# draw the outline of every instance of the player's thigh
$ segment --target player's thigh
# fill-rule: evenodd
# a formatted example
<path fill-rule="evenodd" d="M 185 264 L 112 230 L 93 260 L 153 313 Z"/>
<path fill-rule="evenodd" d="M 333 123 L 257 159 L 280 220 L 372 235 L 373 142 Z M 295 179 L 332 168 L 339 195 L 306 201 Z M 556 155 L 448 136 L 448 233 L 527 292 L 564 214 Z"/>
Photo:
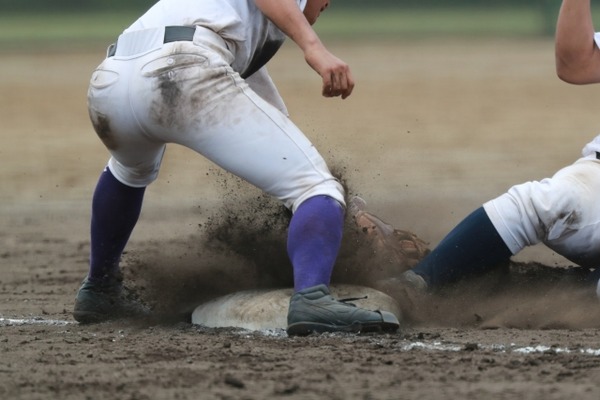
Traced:
<path fill-rule="evenodd" d="M 538 241 L 550 242 L 563 240 L 600 218 L 600 209 L 597 205 L 596 200 L 600 194 L 600 164 L 593 162 L 585 161 L 575 163 L 558 171 L 553 177 L 538 181 L 528 182 L 514 186 L 506 193 L 493 201 L 498 212 L 502 214 L 503 220 L 514 221 L 515 229 L 524 228 L 532 245 Z"/>
<path fill-rule="evenodd" d="M 600 210 L 597 200 L 600 195 L 600 161 L 587 159 L 580 159 L 575 163 L 560 170 L 551 178 L 543 181 L 544 185 L 532 195 L 536 211 L 548 229 L 548 239 L 553 239 L 562 235 L 564 231 L 574 231 L 579 230 L 591 223 L 595 223 L 600 220 Z"/>
<path fill-rule="evenodd" d="M 281 200 L 290 208 L 294 209 L 307 198 L 320 194 L 329 195 L 344 204 L 343 190 L 339 182 L 332 175 L 324 159 L 313 144 L 288 117 L 262 99 L 243 84 L 241 88 L 211 109 L 210 123 L 206 123 L 207 118 L 200 115 L 197 128 L 180 136 L 183 144 L 197 151 L 220 166 Z"/>
<path fill-rule="evenodd" d="M 109 162 L 109 167 L 118 180 L 130 186 L 139 187 L 146 186 L 156 179 L 165 147 L 164 142 L 149 137 L 140 125 L 139 121 L 131 111 L 130 82 L 132 67 L 126 62 L 107 59 L 93 73 L 88 91 L 88 110 L 91 121 L 98 136 L 102 141 L 112 156 Z"/>
<path fill-rule="evenodd" d="M 555 175 L 554 179 L 565 182 L 563 194 L 566 203 L 562 211 L 562 218 L 558 218 L 554 226 L 554 235 L 548 235 L 545 244 L 559 253 L 581 265 L 596 266 L 600 259 L 600 207 L 597 202 L 600 195 L 600 162 L 594 159 L 583 159 L 560 171 Z"/>

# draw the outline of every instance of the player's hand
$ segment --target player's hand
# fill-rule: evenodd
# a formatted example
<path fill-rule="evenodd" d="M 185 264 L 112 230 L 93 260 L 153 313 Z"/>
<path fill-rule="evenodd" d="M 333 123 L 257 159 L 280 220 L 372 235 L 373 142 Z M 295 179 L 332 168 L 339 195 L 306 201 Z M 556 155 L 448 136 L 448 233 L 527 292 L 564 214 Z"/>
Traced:
<path fill-rule="evenodd" d="M 305 52 L 305 60 L 322 78 L 322 95 L 325 97 L 336 97 L 341 96 L 342 100 L 346 98 L 352 93 L 355 84 L 349 66 L 342 60 L 335 56 L 323 47 L 318 46 L 315 49 Z"/>

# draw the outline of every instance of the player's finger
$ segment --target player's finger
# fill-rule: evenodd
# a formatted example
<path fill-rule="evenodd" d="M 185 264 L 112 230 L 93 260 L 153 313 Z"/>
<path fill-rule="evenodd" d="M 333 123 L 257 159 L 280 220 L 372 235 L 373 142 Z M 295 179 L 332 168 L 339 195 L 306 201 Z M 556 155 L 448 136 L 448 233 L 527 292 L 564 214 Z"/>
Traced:
<path fill-rule="evenodd" d="M 344 99 L 351 95 L 355 85 L 355 83 L 351 73 L 349 69 L 343 78 L 345 78 L 342 83 L 341 94 L 342 99 Z"/>
<path fill-rule="evenodd" d="M 329 79 L 325 78 L 323 78 L 322 95 L 325 97 L 332 97 L 333 88 L 333 84 L 331 78 L 331 76 L 328 76 Z"/>
<path fill-rule="evenodd" d="M 349 68 L 345 68 L 341 69 L 337 69 L 323 75 L 323 84 L 322 93 L 324 97 L 336 97 L 341 96 L 343 99 L 347 97 L 351 94 L 354 87 L 354 81 Z"/>
<path fill-rule="evenodd" d="M 342 78 L 340 73 L 332 72 L 330 75 L 331 79 L 331 83 L 329 93 L 328 92 L 329 97 L 336 97 L 341 95 L 342 79 Z"/>
<path fill-rule="evenodd" d="M 348 84 L 345 73 L 338 73 L 332 72 L 330 76 L 330 85 L 326 89 L 326 97 L 333 97 L 344 96 L 348 89 Z"/>
<path fill-rule="evenodd" d="M 322 91 L 323 97 L 333 97 L 333 90 L 334 90 L 332 85 L 330 81 L 329 83 L 323 82 L 323 89 Z"/>
<path fill-rule="evenodd" d="M 350 69 L 348 65 L 345 65 L 337 71 L 335 79 L 335 85 L 336 83 L 335 92 L 335 96 L 341 96 L 343 100 L 351 94 L 354 87 L 354 80 Z"/>

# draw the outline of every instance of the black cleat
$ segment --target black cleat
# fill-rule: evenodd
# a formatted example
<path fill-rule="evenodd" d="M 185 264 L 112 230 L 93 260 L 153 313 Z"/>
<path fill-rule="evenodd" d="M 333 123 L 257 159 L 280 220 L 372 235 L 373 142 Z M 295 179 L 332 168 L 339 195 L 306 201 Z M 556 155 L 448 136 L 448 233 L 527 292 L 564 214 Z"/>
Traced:
<path fill-rule="evenodd" d="M 149 309 L 131 297 L 126 295 L 121 281 L 116 279 L 107 283 L 97 283 L 90 281 L 86 276 L 76 296 L 73 315 L 75 320 L 82 324 L 100 323 L 106 321 L 124 318 L 139 318 L 149 315 Z"/>
<path fill-rule="evenodd" d="M 287 331 L 288 335 L 307 335 L 311 333 L 336 332 L 362 333 L 367 332 L 394 332 L 401 326 L 395 315 L 386 311 L 372 311 L 360 308 L 351 303 L 333 299 L 326 285 L 318 285 L 297 292 L 291 297 L 288 315 L 288 324 Z"/>

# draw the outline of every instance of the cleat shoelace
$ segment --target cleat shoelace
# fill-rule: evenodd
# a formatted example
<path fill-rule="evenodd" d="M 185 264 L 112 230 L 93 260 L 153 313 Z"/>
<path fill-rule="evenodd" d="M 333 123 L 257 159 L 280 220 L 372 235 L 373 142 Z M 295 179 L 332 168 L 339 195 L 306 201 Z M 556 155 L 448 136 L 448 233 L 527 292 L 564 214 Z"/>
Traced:
<path fill-rule="evenodd" d="M 337 301 L 341 302 L 348 305 L 355 307 L 357 307 L 355 304 L 351 303 L 351 302 L 359 300 L 363 300 L 369 298 L 366 295 L 362 297 L 354 297 L 339 299 Z"/>

